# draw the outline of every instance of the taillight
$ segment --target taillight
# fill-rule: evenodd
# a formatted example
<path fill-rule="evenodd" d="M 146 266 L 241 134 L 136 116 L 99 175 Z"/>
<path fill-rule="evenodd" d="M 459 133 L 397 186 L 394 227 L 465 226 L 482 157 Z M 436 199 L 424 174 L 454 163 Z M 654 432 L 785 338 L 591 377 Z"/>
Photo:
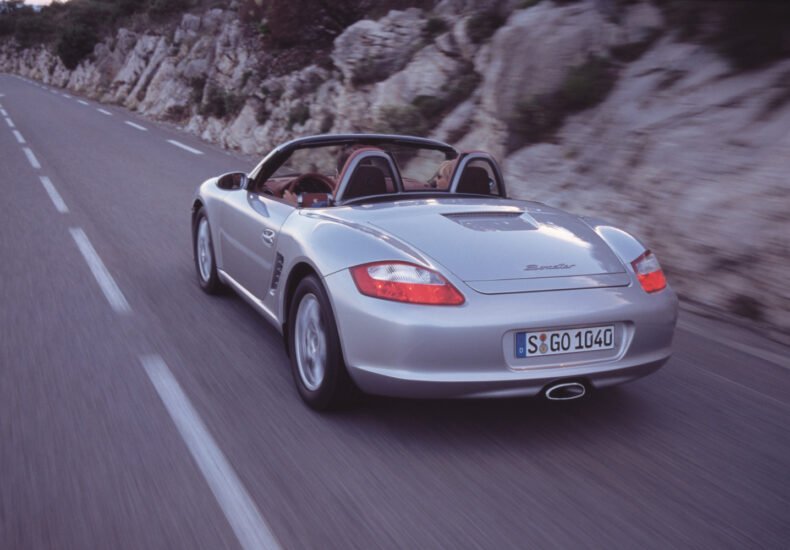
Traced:
<path fill-rule="evenodd" d="M 432 270 L 412 264 L 403 262 L 375 262 L 354 267 L 350 269 L 353 278 L 357 287 L 361 293 L 367 296 L 388 300 L 418 304 L 435 305 L 462 305 L 465 300 L 464 296 L 442 275 Z"/>
<path fill-rule="evenodd" d="M 649 293 L 660 291 L 666 287 L 667 283 L 659 262 L 653 253 L 648 250 L 632 262 L 632 266 L 643 289 Z"/>

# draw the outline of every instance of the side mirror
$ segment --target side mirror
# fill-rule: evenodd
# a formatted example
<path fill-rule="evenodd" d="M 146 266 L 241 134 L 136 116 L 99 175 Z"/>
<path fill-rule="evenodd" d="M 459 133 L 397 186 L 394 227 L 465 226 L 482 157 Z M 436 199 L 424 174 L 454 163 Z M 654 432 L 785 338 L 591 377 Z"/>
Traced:
<path fill-rule="evenodd" d="M 221 175 L 218 179 L 217 184 L 219 188 L 227 190 L 246 189 L 249 181 L 246 173 L 240 172 L 232 172 Z"/>

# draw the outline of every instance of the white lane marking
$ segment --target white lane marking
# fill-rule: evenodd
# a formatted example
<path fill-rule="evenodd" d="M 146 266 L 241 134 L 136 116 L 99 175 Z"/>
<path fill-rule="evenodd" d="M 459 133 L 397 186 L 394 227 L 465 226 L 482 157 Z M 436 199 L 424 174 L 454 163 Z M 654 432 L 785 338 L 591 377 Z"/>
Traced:
<path fill-rule="evenodd" d="M 40 176 L 40 180 L 56 209 L 61 213 L 68 213 L 68 209 L 64 201 L 49 178 L 46 176 Z"/>
<path fill-rule="evenodd" d="M 112 113 L 104 109 L 98 108 L 97 107 L 97 111 L 105 115 L 112 116 Z"/>
<path fill-rule="evenodd" d="M 11 118 L 6 116 L 5 119 L 5 120 L 7 124 L 10 128 L 15 128 L 15 125 Z"/>
<path fill-rule="evenodd" d="M 71 234 L 90 269 L 101 289 L 111 306 L 116 313 L 129 313 L 131 309 L 126 299 L 107 269 L 96 251 L 90 242 L 87 236 L 81 228 L 70 228 Z"/>
<path fill-rule="evenodd" d="M 62 93 L 61 95 L 66 98 L 71 99 L 72 97 L 72 96 L 66 93 Z"/>
<path fill-rule="evenodd" d="M 83 100 L 77 100 L 78 103 L 85 106 L 88 106 L 91 105 L 87 102 Z"/>
<path fill-rule="evenodd" d="M 125 124 L 142 131 L 147 131 L 147 128 L 144 127 L 133 122 L 129 121 L 125 121 Z"/>
<path fill-rule="evenodd" d="M 13 130 L 13 133 L 19 144 L 25 144 L 26 142 L 24 138 L 21 133 L 17 130 Z"/>
<path fill-rule="evenodd" d="M 40 169 L 41 167 L 40 163 L 31 149 L 27 147 L 24 147 L 23 150 L 29 162 L 34 169 Z"/>
<path fill-rule="evenodd" d="M 161 357 L 157 355 L 140 356 L 141 362 L 155 388 L 224 513 L 243 549 L 276 549 L 280 548 L 273 534 L 233 469 L 207 429 L 186 395 Z"/>
<path fill-rule="evenodd" d="M 56 95 L 58 94 L 57 90 L 53 89 L 49 89 L 49 91 Z"/>
<path fill-rule="evenodd" d="M 201 155 L 205 154 L 202 151 L 198 150 L 172 139 L 167 139 L 168 143 L 187 151 L 193 154 L 197 155 Z"/>
<path fill-rule="evenodd" d="M 8 114 L 4 109 L 0 107 L 0 114 L 2 114 L 4 116 L 8 116 Z"/>
<path fill-rule="evenodd" d="M 680 321 L 677 326 L 683 330 L 708 339 L 719 344 L 758 358 L 789 370 L 790 368 L 790 357 L 759 348 L 746 344 L 719 337 L 705 330 L 699 328 L 690 323 L 684 321 Z"/>

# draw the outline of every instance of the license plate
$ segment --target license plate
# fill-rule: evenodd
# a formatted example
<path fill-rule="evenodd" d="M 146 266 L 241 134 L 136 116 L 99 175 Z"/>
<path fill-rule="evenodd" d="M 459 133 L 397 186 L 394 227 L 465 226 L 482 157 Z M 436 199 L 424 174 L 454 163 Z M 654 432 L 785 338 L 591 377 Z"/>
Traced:
<path fill-rule="evenodd" d="M 614 326 L 601 326 L 597 327 L 549 331 L 521 332 L 516 333 L 516 358 L 522 358 L 540 356 L 583 352 L 610 349 L 614 348 Z"/>

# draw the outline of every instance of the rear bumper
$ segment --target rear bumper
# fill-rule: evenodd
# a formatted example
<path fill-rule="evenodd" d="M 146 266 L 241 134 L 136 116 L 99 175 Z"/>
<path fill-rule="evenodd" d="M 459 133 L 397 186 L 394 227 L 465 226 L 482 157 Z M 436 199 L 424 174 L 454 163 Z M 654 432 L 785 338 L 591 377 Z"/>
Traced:
<path fill-rule="evenodd" d="M 670 357 L 666 357 L 653 362 L 629 366 L 615 365 L 608 369 L 579 372 L 575 374 L 568 371 L 552 373 L 542 373 L 536 377 L 523 375 L 497 379 L 493 376 L 485 376 L 475 379 L 466 379 L 461 372 L 447 378 L 419 378 L 413 374 L 407 378 L 397 378 L 392 370 L 376 371 L 360 367 L 350 367 L 349 370 L 356 384 L 366 393 L 396 397 L 421 398 L 484 398 L 527 397 L 540 395 L 549 385 L 562 381 L 579 381 L 595 389 L 599 389 L 628 382 L 650 374 L 659 369 Z"/>
<path fill-rule="evenodd" d="M 650 296 L 636 286 L 494 295 L 483 295 L 462 284 L 457 285 L 468 299 L 464 305 L 456 307 L 422 306 L 385 301 L 363 296 L 358 292 L 348 271 L 342 271 L 325 278 L 337 321 L 345 361 L 351 378 L 366 393 L 399 397 L 432 398 L 532 396 L 541 393 L 547 385 L 562 380 L 583 381 L 596 389 L 626 382 L 654 372 L 669 359 L 677 314 L 677 298 L 670 288 Z M 515 357 L 515 332 L 522 331 L 605 325 L 615 324 L 615 346 L 613 350 L 521 359 Z"/>

